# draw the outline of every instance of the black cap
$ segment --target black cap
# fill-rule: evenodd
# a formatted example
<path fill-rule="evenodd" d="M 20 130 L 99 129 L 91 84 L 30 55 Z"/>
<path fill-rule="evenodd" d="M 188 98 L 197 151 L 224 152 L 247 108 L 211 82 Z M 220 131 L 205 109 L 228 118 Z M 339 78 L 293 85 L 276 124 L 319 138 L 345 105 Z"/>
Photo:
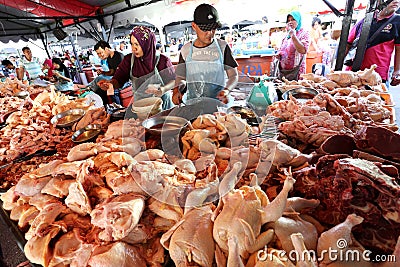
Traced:
<path fill-rule="evenodd" d="M 194 23 L 196 23 L 202 31 L 208 31 L 216 29 L 221 27 L 221 24 L 219 20 L 219 16 L 217 10 L 212 6 L 208 4 L 202 4 L 198 6 L 197 6 L 194 12 Z"/>

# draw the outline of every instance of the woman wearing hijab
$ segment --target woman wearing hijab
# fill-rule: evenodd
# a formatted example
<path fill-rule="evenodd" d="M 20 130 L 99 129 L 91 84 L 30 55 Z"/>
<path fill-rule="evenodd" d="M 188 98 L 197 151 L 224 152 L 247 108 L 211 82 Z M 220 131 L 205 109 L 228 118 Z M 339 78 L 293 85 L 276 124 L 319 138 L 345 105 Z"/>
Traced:
<path fill-rule="evenodd" d="M 174 68 L 170 59 L 165 55 L 156 53 L 156 38 L 153 32 L 149 28 L 141 26 L 135 26 L 132 30 L 130 36 L 130 42 L 132 49 L 132 53 L 126 55 L 110 81 L 106 81 L 100 86 L 104 90 L 108 90 L 112 92 L 114 88 L 120 88 L 125 83 L 130 80 L 132 84 L 132 88 L 134 95 L 134 101 L 153 96 L 162 96 L 163 102 L 163 110 L 168 109 L 172 107 L 171 96 L 169 90 L 173 88 L 175 77 Z"/>
<path fill-rule="evenodd" d="M 74 89 L 73 88 L 73 84 L 70 73 L 68 69 L 63 63 L 60 58 L 54 58 L 52 59 L 53 71 L 53 77 L 57 80 L 55 84 L 56 89 L 60 91 L 65 91 Z"/>
<path fill-rule="evenodd" d="M 293 11 L 287 15 L 287 36 L 283 39 L 282 44 L 279 51 L 278 50 L 277 56 L 280 62 L 281 69 L 284 71 L 292 70 L 300 65 L 299 71 L 295 79 L 299 79 L 300 75 L 305 73 L 306 67 L 306 54 L 309 46 L 310 40 L 309 33 L 302 28 L 302 24 L 301 15 L 298 11 Z"/>

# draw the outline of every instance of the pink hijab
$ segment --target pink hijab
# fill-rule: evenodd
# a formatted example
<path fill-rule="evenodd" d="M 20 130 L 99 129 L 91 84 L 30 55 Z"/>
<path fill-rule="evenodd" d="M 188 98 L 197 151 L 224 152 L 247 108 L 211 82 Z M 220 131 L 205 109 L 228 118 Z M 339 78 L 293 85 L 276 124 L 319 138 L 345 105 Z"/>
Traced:
<path fill-rule="evenodd" d="M 149 73 L 153 72 L 156 62 L 156 39 L 155 35 L 149 28 L 142 26 L 135 26 L 132 30 L 130 35 L 135 37 L 138 41 L 143 51 L 144 55 L 139 59 L 135 58 L 133 69 L 133 77 L 139 77 L 149 74 Z M 134 56 L 134 54 L 131 55 Z"/>
<path fill-rule="evenodd" d="M 49 67 L 48 72 L 48 76 L 51 77 L 53 76 L 53 72 L 54 68 L 52 62 L 52 60 L 50 59 L 46 59 L 43 64 L 44 65 L 46 65 L 46 63 Z"/>

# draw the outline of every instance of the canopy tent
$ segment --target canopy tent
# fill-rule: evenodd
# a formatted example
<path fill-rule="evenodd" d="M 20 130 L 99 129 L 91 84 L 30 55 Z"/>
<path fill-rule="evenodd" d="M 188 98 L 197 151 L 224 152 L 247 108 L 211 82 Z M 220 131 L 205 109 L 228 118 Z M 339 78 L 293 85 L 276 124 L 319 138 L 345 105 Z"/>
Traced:
<path fill-rule="evenodd" d="M 127 0 L 123 1 L 109 0 L 37 0 L 33 1 L 19 0 L 0 0 L 0 42 L 17 41 L 21 39 L 26 40 L 47 39 L 47 33 L 52 33 L 57 28 L 64 28 L 78 23 L 81 32 L 96 30 L 98 22 L 104 29 L 105 24 L 104 21 L 105 17 L 112 17 L 112 22 L 115 14 L 146 5 L 162 1 L 163 0 L 135 0 L 134 4 Z M 119 8 L 112 8 L 115 4 Z"/>
<path fill-rule="evenodd" d="M 94 2 L 92 1 L 83 1 L 73 0 L 69 1 L 55 0 L 49 0 L 33 2 L 33 1 L 18 0 L 10 1 L 3 0 L 0 4 L 0 17 L 1 23 L 0 42 L 17 41 L 20 39 L 31 39 L 35 40 L 41 38 L 41 34 L 52 31 L 56 26 L 62 26 L 74 24 L 73 18 L 81 21 L 86 18 L 92 18 L 98 16 L 96 15 L 102 11 L 100 6 L 91 5 L 85 2 Z M 106 1 L 97 1 L 100 3 Z"/>
<path fill-rule="evenodd" d="M 115 26 L 113 30 L 114 30 L 115 37 L 125 37 L 130 34 L 131 31 L 134 26 L 144 26 L 149 28 L 156 33 L 158 32 L 158 30 L 156 26 L 148 22 L 144 21 L 140 21 L 136 18 L 133 22 L 131 22 L 128 20 L 127 20 L 124 25 L 123 21 L 121 21 Z"/>
<path fill-rule="evenodd" d="M 191 23 L 193 22 L 189 21 L 185 20 L 186 21 L 182 21 L 172 22 L 164 26 L 163 29 L 164 33 L 168 35 L 169 34 L 173 32 L 177 32 L 177 31 L 181 32 L 185 32 L 187 29 L 191 29 L 192 28 Z"/>
<path fill-rule="evenodd" d="M 363 10 L 367 8 L 367 5 L 362 4 L 364 3 L 359 3 L 359 5 L 354 7 L 353 10 L 358 11 Z M 333 12 L 333 11 L 329 9 L 325 9 L 327 10 L 317 11 L 317 14 L 321 15 L 332 14 Z M 344 12 L 345 10 L 345 8 L 344 8 L 337 9 L 341 12 Z"/>
<path fill-rule="evenodd" d="M 239 30 L 245 27 L 246 27 L 253 25 L 260 24 L 264 23 L 260 20 L 254 21 L 247 20 L 243 20 L 241 21 L 236 23 L 231 27 L 234 29 L 239 29 Z"/>

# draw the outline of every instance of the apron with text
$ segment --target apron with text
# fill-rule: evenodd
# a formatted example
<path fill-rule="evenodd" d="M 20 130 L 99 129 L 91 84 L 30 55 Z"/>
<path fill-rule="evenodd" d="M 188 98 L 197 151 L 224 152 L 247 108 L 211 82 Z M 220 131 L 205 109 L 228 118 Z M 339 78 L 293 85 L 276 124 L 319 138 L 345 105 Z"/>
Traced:
<path fill-rule="evenodd" d="M 139 77 L 134 77 L 132 74 L 132 70 L 135 58 L 135 57 L 132 53 L 131 62 L 130 79 L 132 84 L 132 88 L 134 96 L 134 101 L 155 96 L 152 94 L 148 94 L 145 92 L 147 89 L 149 84 L 159 84 L 163 87 L 164 83 L 159 72 L 157 68 L 160 56 L 158 55 L 156 59 L 155 68 L 154 66 L 154 71 L 146 75 Z M 162 108 L 164 110 L 172 108 L 171 94 L 169 91 L 165 93 L 161 97 L 163 101 Z"/>
<path fill-rule="evenodd" d="M 188 100 L 197 98 L 201 97 L 205 97 L 216 98 L 218 94 L 224 87 L 225 81 L 223 61 L 223 56 L 218 42 L 214 38 L 212 45 L 216 46 L 219 55 L 217 60 L 211 61 L 199 61 L 193 60 L 192 56 L 193 52 L 193 42 L 191 45 L 190 50 L 188 56 L 186 60 L 186 69 L 187 93 L 186 99 Z"/>

